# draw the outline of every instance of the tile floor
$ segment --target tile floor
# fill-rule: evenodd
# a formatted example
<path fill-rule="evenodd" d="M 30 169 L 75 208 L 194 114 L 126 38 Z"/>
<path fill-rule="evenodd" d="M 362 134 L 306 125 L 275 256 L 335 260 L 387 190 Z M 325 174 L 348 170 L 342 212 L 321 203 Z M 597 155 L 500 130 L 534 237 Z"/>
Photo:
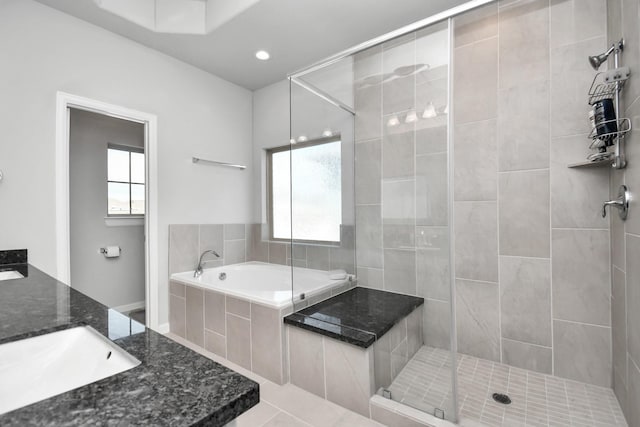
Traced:
<path fill-rule="evenodd" d="M 252 379 L 260 384 L 260 392 L 261 402 L 256 406 L 236 419 L 236 427 L 378 427 L 384 427 L 378 423 L 323 399 L 290 384 L 281 386 L 271 382 L 249 371 L 199 347 L 175 335 L 168 333 L 168 337 L 191 349 Z"/>
<path fill-rule="evenodd" d="M 611 389 L 595 386 L 529 371 L 465 355 L 458 355 L 458 382 L 461 425 L 514 427 L 519 426 L 585 426 L 610 427 L 627 425 L 618 403 Z M 450 353 L 444 350 L 423 346 L 399 374 L 390 387 L 393 399 L 421 409 L 451 407 Z M 513 402 L 509 405 L 502 405 L 491 399 L 494 392 L 507 393 Z"/>

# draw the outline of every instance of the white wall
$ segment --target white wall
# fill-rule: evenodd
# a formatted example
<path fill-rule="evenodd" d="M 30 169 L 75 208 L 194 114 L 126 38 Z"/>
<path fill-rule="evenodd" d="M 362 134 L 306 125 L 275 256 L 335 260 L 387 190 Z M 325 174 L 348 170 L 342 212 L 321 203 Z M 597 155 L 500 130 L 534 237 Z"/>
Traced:
<path fill-rule="evenodd" d="M 251 200 L 251 169 L 242 171 L 191 164 L 191 156 L 196 155 L 217 160 L 251 164 L 252 96 L 251 92 L 160 53 L 30 0 L 0 0 L 0 91 L 2 98 L 0 105 L 0 166 L 7 178 L 0 183 L 0 249 L 28 247 L 30 263 L 56 276 L 55 205 L 55 169 L 54 160 L 56 91 L 62 91 L 158 115 L 159 206 L 158 231 L 160 271 L 159 296 L 159 322 L 167 322 L 168 223 L 249 223 Z"/>
<path fill-rule="evenodd" d="M 145 263 L 144 225 L 126 226 L 107 226 L 105 219 L 107 212 L 107 148 L 110 143 L 144 148 L 145 135 L 144 125 L 84 111 L 72 109 L 70 117 L 69 149 L 70 165 L 70 210 L 71 260 L 71 286 L 109 307 L 116 307 L 145 301 Z M 107 245 L 118 245 L 123 250 L 119 258 L 105 258 L 98 249 Z"/>

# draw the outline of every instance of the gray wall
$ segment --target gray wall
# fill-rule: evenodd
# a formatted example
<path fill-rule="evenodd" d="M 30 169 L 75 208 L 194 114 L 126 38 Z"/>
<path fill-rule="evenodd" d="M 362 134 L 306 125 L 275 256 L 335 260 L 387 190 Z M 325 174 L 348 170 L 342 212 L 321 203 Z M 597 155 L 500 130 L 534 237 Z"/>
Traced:
<path fill-rule="evenodd" d="M 92 113 L 72 109 L 70 119 L 70 223 L 71 245 L 71 286 L 111 308 L 145 301 L 145 268 L 144 225 L 128 226 L 108 226 L 104 223 L 107 212 L 107 148 L 109 142 L 129 146 L 144 147 L 144 125 Z M 106 258 L 97 250 L 106 245 L 119 245 L 123 251 L 119 258 Z"/>
<path fill-rule="evenodd" d="M 252 92 L 167 56 L 80 20 L 29 0 L 3 0 L 0 4 L 0 49 L 5 60 L 0 68 L 0 88 L 4 101 L 0 107 L 4 143 L 0 144 L 0 166 L 7 176 L 0 185 L 0 199 L 4 205 L 20 207 L 0 210 L 0 247 L 5 248 L 28 247 L 31 263 L 56 276 L 55 197 L 55 125 L 56 91 L 63 91 L 158 115 L 158 229 L 154 230 L 159 247 L 159 324 L 168 322 L 168 224 L 173 223 L 242 223 L 250 221 L 252 168 L 242 171 L 191 164 L 191 157 L 195 156 L 250 165 L 252 156 Z"/>
<path fill-rule="evenodd" d="M 609 197 L 607 169 L 574 170 L 565 166 L 583 160 L 589 154 L 586 94 L 594 74 L 585 58 L 606 48 L 605 0 L 525 0 L 497 2 L 455 19 L 453 103 L 454 199 L 456 314 L 459 352 L 602 386 L 611 386 L 611 340 L 609 258 L 609 223 L 599 216 L 601 203 Z M 356 121 L 356 174 L 367 174 L 356 189 L 358 274 L 369 286 L 426 296 L 425 341 L 428 345 L 447 347 L 449 310 L 447 257 L 446 182 L 445 126 L 424 126 L 424 120 L 389 131 L 386 122 L 395 113 L 402 120 L 411 107 L 421 111 L 430 99 L 437 106 L 445 87 L 434 69 L 356 92 L 356 107 L 361 119 Z M 433 45 L 422 45 L 424 33 L 371 49 L 356 62 L 356 77 L 389 72 L 387 64 L 412 65 Z M 396 210 L 402 205 L 409 213 Z"/>
<path fill-rule="evenodd" d="M 614 212 L 610 217 L 611 225 L 612 297 L 611 301 L 613 337 L 613 380 L 614 390 L 630 426 L 635 427 L 640 426 L 640 235 L 640 206 L 633 200 L 627 221 L 622 222 Z M 620 184 L 625 182 L 634 197 L 640 190 L 640 32 L 638 24 L 640 20 L 640 2 L 636 0 L 608 0 L 608 35 L 609 43 L 617 42 L 623 35 L 626 43 L 621 64 L 632 68 L 631 80 L 626 84 L 623 93 L 623 113 L 618 115 L 632 119 L 634 129 L 626 139 L 628 166 L 622 170 L 612 170 L 610 196 L 615 199 Z"/>

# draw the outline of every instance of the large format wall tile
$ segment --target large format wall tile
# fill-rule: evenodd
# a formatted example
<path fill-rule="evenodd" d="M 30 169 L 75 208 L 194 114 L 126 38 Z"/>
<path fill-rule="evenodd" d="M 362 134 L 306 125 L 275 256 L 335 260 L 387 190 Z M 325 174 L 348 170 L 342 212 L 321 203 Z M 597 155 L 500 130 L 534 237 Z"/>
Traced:
<path fill-rule="evenodd" d="M 415 156 L 415 134 L 413 124 L 403 124 L 390 128 L 386 126 L 382 141 L 382 177 L 386 179 L 389 178 L 412 178 L 414 174 Z"/>
<path fill-rule="evenodd" d="M 383 115 L 405 111 L 415 107 L 415 75 L 403 76 L 401 72 L 394 78 L 388 80 L 383 83 Z M 415 63 L 415 33 L 407 35 L 383 44 L 383 50 L 382 54 L 383 64 L 383 73 L 394 73 L 402 67 L 413 66 Z"/>
<path fill-rule="evenodd" d="M 574 44 L 559 47 L 551 50 L 551 89 L 550 93 L 551 123 L 551 136 L 553 137 L 583 134 L 589 130 L 587 117 L 588 107 L 585 103 L 586 93 L 591 84 L 593 77 L 593 69 L 585 64 L 586 57 L 603 52 L 606 48 L 606 43 L 604 37 L 599 37 Z"/>
<path fill-rule="evenodd" d="M 628 351 L 636 362 L 640 362 L 640 261 L 640 237 L 627 234 L 626 241 L 627 271 L 627 278 L 626 298 L 627 310 L 627 323 Z"/>
<path fill-rule="evenodd" d="M 607 16 L 607 2 L 602 0 L 551 0 L 550 21 L 551 47 L 555 47 L 572 44 L 585 40 L 605 35 L 607 25 L 607 21 L 602 18 Z"/>
<path fill-rule="evenodd" d="M 549 81 L 544 79 L 531 83 L 522 84 L 501 89 L 498 94 L 498 145 L 499 171 L 507 171 L 549 168 Z"/>
<path fill-rule="evenodd" d="M 438 154 L 416 156 L 415 197 L 415 216 L 417 225 L 446 226 L 448 223 L 448 211 L 447 196 L 448 192 L 447 153 L 440 153 Z M 386 205 L 387 200 L 383 201 Z"/>
<path fill-rule="evenodd" d="M 226 314 L 225 296 L 224 294 L 212 291 L 205 290 L 205 315 L 204 324 L 206 329 L 222 335 L 226 335 L 225 312 Z"/>
<path fill-rule="evenodd" d="M 495 361 L 500 361 L 500 332 L 498 307 L 499 303 L 498 287 L 497 283 L 456 280 L 456 309 L 458 348 L 459 352 Z"/>
<path fill-rule="evenodd" d="M 252 303 L 251 306 L 251 361 L 252 371 L 278 384 L 283 384 L 283 369 L 282 362 L 283 358 L 282 347 L 273 343 L 280 343 L 282 339 L 283 326 L 279 310 L 265 307 L 261 305 Z"/>
<path fill-rule="evenodd" d="M 495 202 L 456 202 L 454 207 L 455 223 L 455 267 L 456 277 L 466 279 L 497 282 L 498 278 L 497 213 L 497 207 Z"/>
<path fill-rule="evenodd" d="M 328 338 L 323 338 L 324 342 L 326 377 L 326 399 L 365 416 L 369 416 L 369 398 L 374 393 L 373 374 L 373 351 L 371 347 L 365 351 L 357 347 Z"/>
<path fill-rule="evenodd" d="M 579 381 L 610 388 L 612 371 L 611 360 L 611 329 L 607 327 L 595 326 L 578 323 L 554 320 L 554 359 L 555 375 Z"/>
<path fill-rule="evenodd" d="M 200 254 L 206 250 L 214 250 L 219 254 L 221 258 L 225 258 L 224 249 L 224 233 L 222 224 L 204 224 L 199 226 L 199 245 L 198 254 Z M 210 254 L 208 259 L 214 259 Z"/>
<path fill-rule="evenodd" d="M 382 85 L 378 82 L 370 84 L 363 82 L 356 81 L 355 96 L 354 100 L 357 113 L 355 116 L 355 141 L 363 141 L 373 139 L 380 138 L 381 134 L 382 100 Z M 367 77 L 381 74 L 381 55 L 378 56 L 380 70 L 371 70 L 370 74 L 362 79 L 363 80 Z M 355 69 L 359 68 L 359 63 L 356 58 Z"/>
<path fill-rule="evenodd" d="M 637 0 L 623 0 L 622 5 L 623 14 L 622 15 L 622 27 L 624 40 L 631 42 L 625 43 L 624 53 L 622 57 L 623 65 L 628 65 L 637 70 L 637 64 L 640 64 L 640 43 L 637 41 L 640 40 L 640 27 L 637 22 L 640 18 L 640 5 Z M 640 77 L 637 72 L 632 74 L 629 80 L 625 85 L 624 96 L 628 107 L 634 100 L 640 96 Z M 618 40 L 611 40 L 612 43 Z"/>
<path fill-rule="evenodd" d="M 355 190 L 356 204 L 381 204 L 381 161 L 382 163 L 381 141 L 377 139 L 369 141 L 355 144 L 355 166 L 356 170 L 355 179 Z"/>
<path fill-rule="evenodd" d="M 414 179 L 389 179 L 383 181 L 383 204 L 382 209 L 383 221 L 386 223 L 396 223 L 409 224 L 414 223 L 416 214 L 415 183 Z"/>
<path fill-rule="evenodd" d="M 445 349 L 450 349 L 451 339 L 451 302 L 447 301 L 434 300 L 430 299 L 425 299 L 423 317 L 423 327 L 424 343 L 429 346 Z"/>
<path fill-rule="evenodd" d="M 449 229 L 446 227 L 416 227 L 416 271 L 417 295 L 429 298 L 444 300 L 450 300 L 450 271 L 449 248 Z"/>
<path fill-rule="evenodd" d="M 191 270 L 193 270 L 198 261 L 199 225 L 189 225 L 173 224 L 169 226 L 169 274 Z"/>
<path fill-rule="evenodd" d="M 231 314 L 226 314 L 227 334 L 227 359 L 245 368 L 251 370 L 251 333 L 250 320 Z"/>
<path fill-rule="evenodd" d="M 367 206 L 356 206 L 356 222 L 358 226 L 358 231 L 356 235 L 356 250 L 358 265 L 364 267 L 383 268 L 383 235 L 381 205 L 369 205 Z"/>
<path fill-rule="evenodd" d="M 632 121 L 633 130 L 625 137 L 626 154 L 628 159 L 628 165 L 624 171 L 625 177 L 624 179 L 631 192 L 638 191 L 640 184 L 640 164 L 633 160 L 640 158 L 640 98 L 633 102 L 627 109 L 626 114 Z M 634 209 L 632 204 L 625 222 L 625 232 L 640 235 L 640 209 Z M 617 196 L 617 188 L 611 194 L 612 197 Z M 640 79 L 640 73 L 635 73 L 636 78 Z"/>
<path fill-rule="evenodd" d="M 494 37 L 463 46 L 455 49 L 454 81 L 455 87 L 453 103 L 456 107 L 453 121 L 458 124 L 490 119 L 497 117 L 498 57 L 498 38 Z"/>
<path fill-rule="evenodd" d="M 416 255 L 415 250 L 406 250 L 384 249 L 384 282 L 385 290 L 402 293 L 410 295 L 416 295 L 416 269 L 415 265 L 416 259 Z"/>
<path fill-rule="evenodd" d="M 489 4 L 458 16 L 454 18 L 454 26 L 455 30 L 454 37 L 454 45 L 457 47 L 475 42 L 498 35 L 498 2 L 493 2 Z"/>
<path fill-rule="evenodd" d="M 529 171 L 502 173 L 499 177 L 499 215 L 500 255 L 539 257 L 546 258 L 550 256 L 549 201 L 549 174 L 548 170 Z"/>
<path fill-rule="evenodd" d="M 245 240 L 244 239 L 240 240 L 225 240 L 224 244 L 225 248 L 225 254 L 224 261 L 225 265 L 241 263 L 246 262 Z"/>
<path fill-rule="evenodd" d="M 552 374 L 552 351 L 551 347 L 545 347 L 502 338 L 502 363 L 546 374 Z"/>
<path fill-rule="evenodd" d="M 629 363 L 628 394 L 628 413 L 627 411 L 628 422 L 631 427 L 635 427 L 640 426 L 640 405 L 637 404 L 640 402 L 640 369 L 633 359 L 629 358 L 628 363 Z"/>
<path fill-rule="evenodd" d="M 186 286 L 186 339 L 204 348 L 204 293 L 203 289 L 190 286 Z"/>
<path fill-rule="evenodd" d="M 549 259 L 522 258 L 500 256 L 501 322 L 502 337 L 510 339 L 549 347 L 552 345 L 551 334 L 551 268 Z"/>
<path fill-rule="evenodd" d="M 308 332 L 299 328 L 287 326 L 286 328 L 289 339 L 290 365 L 290 377 L 291 383 L 318 396 L 325 398 L 325 373 L 324 368 L 325 364 L 322 337 L 312 332 Z"/>
<path fill-rule="evenodd" d="M 625 273 L 613 266 L 612 296 L 611 303 L 612 339 L 612 351 L 614 375 L 619 374 L 626 388 L 627 374 L 627 323 L 626 312 L 626 278 Z"/>
<path fill-rule="evenodd" d="M 605 230 L 587 230 L 553 229 L 553 236 L 552 279 L 553 283 L 553 294 L 552 298 L 554 318 L 606 326 L 610 326 L 610 296 L 609 249 L 609 232 Z"/>
<path fill-rule="evenodd" d="M 591 168 L 587 169 L 567 168 L 568 164 L 584 161 L 591 152 L 588 148 L 588 139 L 582 134 L 573 136 L 554 138 L 551 144 L 551 190 L 552 224 L 553 228 L 608 228 L 608 220 L 601 217 L 602 202 L 609 200 L 609 170 L 605 168 Z"/>
<path fill-rule="evenodd" d="M 169 317 L 170 331 L 181 337 L 186 338 L 186 314 L 185 299 L 174 295 L 169 295 Z"/>
<path fill-rule="evenodd" d="M 497 141 L 497 127 L 495 119 L 483 121 L 456 125 L 454 133 L 454 199 L 462 201 L 484 201 L 497 199 L 497 164 L 498 160 Z"/>
<path fill-rule="evenodd" d="M 537 80 L 546 79 L 548 75 L 549 65 L 549 0 L 528 0 L 507 5 L 500 8 L 499 33 L 499 74 L 500 78 L 499 87 L 506 88 Z"/>

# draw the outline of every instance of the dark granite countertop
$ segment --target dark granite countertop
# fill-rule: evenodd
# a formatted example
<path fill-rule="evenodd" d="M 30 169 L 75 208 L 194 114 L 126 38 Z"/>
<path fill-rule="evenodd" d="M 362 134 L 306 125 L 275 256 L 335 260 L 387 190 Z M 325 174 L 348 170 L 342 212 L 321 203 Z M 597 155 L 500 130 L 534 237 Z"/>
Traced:
<path fill-rule="evenodd" d="M 110 339 L 141 362 L 138 366 L 124 372 L 16 410 L 0 415 L 0 425 L 5 426 L 97 426 L 160 425 L 183 426 L 191 425 L 206 426 L 222 426 L 259 402 L 259 385 L 235 372 L 153 331 L 50 277 L 32 266 L 28 266 L 28 278 L 0 281 L 0 344 L 80 325 L 89 325 Z"/>
<path fill-rule="evenodd" d="M 302 328 L 364 348 L 371 346 L 377 338 L 381 337 L 403 318 L 425 302 L 423 298 L 361 287 L 357 287 L 285 317 L 284 322 L 290 325 Z"/>

